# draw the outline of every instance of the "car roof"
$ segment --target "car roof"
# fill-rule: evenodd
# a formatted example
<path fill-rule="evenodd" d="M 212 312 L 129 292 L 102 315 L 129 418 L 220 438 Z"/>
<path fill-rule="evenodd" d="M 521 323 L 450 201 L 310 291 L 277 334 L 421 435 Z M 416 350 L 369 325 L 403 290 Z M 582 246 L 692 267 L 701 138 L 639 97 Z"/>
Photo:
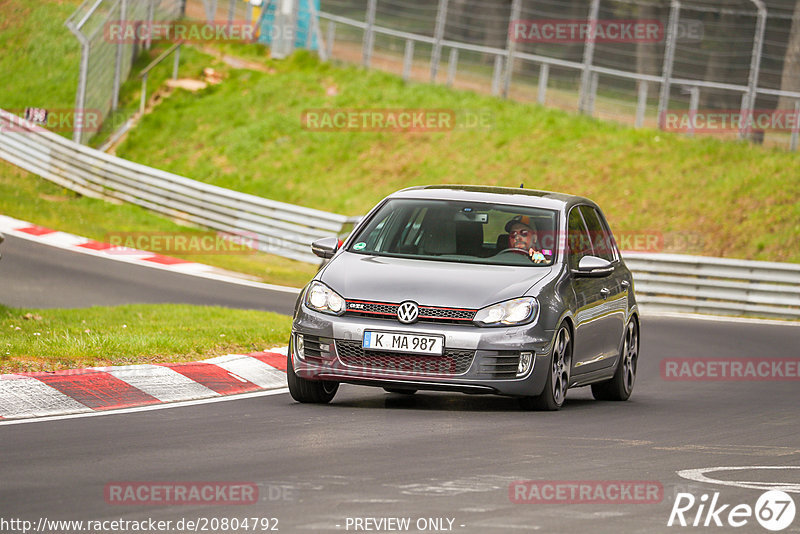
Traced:
<path fill-rule="evenodd" d="M 588 199 L 583 197 L 561 193 L 530 189 L 487 186 L 463 185 L 427 185 L 407 188 L 392 194 L 388 198 L 402 198 L 455 200 L 538 207 L 559 210 L 567 210 L 572 206 L 578 204 L 588 204 L 596 207 L 595 203 Z"/>

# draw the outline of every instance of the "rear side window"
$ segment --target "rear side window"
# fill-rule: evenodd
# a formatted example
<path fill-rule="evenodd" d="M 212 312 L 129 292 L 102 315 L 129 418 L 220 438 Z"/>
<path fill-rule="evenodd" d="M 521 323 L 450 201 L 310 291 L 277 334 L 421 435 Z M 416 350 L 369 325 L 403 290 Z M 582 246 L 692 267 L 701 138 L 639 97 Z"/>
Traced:
<path fill-rule="evenodd" d="M 607 231 L 605 225 L 601 223 L 599 216 L 594 208 L 587 206 L 580 206 L 580 210 L 586 224 L 589 234 L 593 251 L 593 255 L 609 261 L 614 261 L 613 243 L 610 235 Z"/>

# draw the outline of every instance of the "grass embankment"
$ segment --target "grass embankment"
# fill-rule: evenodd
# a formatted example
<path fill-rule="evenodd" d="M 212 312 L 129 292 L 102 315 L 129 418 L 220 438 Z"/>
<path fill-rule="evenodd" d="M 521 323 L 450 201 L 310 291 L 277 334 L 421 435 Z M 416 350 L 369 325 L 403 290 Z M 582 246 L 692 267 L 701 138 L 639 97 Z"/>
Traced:
<path fill-rule="evenodd" d="M 79 309 L 17 309 L 0 306 L 0 374 L 13 372 L 44 371 L 92 366 L 123 365 L 147 363 L 191 361 L 229 353 L 247 353 L 287 344 L 290 328 L 290 318 L 275 313 L 249 310 L 235 310 L 218 307 L 158 304 L 154 305 L 133 305 Z"/>
<path fill-rule="evenodd" d="M 429 85 L 405 84 L 396 76 L 321 63 L 303 52 L 288 60 L 280 62 L 261 59 L 271 72 L 227 69 L 225 82 L 197 93 L 178 92 L 142 121 L 117 151 L 121 156 L 221 186 L 289 202 L 353 215 L 363 213 L 385 194 L 414 184 L 459 183 L 519 186 L 568 192 L 587 196 L 601 203 L 616 232 L 660 232 L 672 237 L 672 251 L 776 261 L 800 261 L 800 158 L 781 150 L 705 138 L 697 139 L 651 130 L 636 130 L 554 110 Z M 452 131 L 432 133 L 360 132 L 315 132 L 304 129 L 300 120 L 304 109 L 321 108 L 421 108 L 489 111 L 494 125 L 487 129 L 458 128 Z"/>

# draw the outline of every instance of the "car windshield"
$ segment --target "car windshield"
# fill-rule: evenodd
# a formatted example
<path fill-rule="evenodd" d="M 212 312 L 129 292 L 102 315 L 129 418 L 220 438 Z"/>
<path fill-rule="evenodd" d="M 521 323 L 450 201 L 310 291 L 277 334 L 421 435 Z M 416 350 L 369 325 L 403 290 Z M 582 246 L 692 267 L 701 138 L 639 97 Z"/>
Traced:
<path fill-rule="evenodd" d="M 384 204 L 350 242 L 349 251 L 362 254 L 469 263 L 523 266 L 550 266 L 555 258 L 555 233 L 557 229 L 557 212 L 549 209 L 459 201 L 400 199 L 391 199 Z"/>

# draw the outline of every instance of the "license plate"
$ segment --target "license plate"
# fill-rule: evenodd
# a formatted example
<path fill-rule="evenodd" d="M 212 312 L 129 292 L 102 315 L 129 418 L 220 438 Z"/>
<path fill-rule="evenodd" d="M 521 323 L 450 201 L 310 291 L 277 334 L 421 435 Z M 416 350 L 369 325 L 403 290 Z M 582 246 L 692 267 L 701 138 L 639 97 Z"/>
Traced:
<path fill-rule="evenodd" d="M 428 335 L 406 334 L 394 332 L 368 331 L 364 331 L 363 348 L 369 350 L 384 350 L 398 352 L 439 355 L 443 355 L 444 340 L 444 336 L 438 335 Z"/>

